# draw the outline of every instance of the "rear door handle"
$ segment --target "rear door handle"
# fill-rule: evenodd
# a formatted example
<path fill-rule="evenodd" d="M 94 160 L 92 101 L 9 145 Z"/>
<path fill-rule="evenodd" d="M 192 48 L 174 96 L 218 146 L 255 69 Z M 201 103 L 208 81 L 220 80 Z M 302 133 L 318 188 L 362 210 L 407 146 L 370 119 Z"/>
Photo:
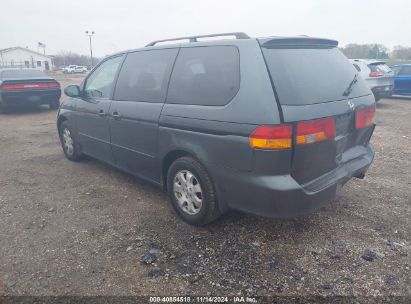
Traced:
<path fill-rule="evenodd" d="M 100 117 L 104 117 L 107 116 L 107 113 L 103 112 L 105 111 L 101 109 L 102 110 L 99 110 L 98 114 Z"/>
<path fill-rule="evenodd" d="M 112 117 L 116 120 L 122 119 L 121 118 L 121 114 L 120 116 L 119 112 L 115 111 L 112 113 Z"/>

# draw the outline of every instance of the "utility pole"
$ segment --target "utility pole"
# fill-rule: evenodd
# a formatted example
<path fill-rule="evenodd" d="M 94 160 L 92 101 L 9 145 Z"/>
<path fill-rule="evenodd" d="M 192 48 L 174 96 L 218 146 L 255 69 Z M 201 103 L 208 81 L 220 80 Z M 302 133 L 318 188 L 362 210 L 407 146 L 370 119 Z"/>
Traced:
<path fill-rule="evenodd" d="M 91 64 L 90 68 L 94 67 L 93 66 L 93 60 L 92 43 L 92 36 L 96 33 L 93 31 L 85 31 L 86 35 L 88 35 L 89 39 L 90 51 L 90 60 Z"/>

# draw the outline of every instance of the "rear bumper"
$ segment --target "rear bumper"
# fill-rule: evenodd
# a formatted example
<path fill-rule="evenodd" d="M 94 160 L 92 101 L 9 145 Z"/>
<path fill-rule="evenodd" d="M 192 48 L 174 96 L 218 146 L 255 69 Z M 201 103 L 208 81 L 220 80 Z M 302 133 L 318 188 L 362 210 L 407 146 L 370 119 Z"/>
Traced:
<path fill-rule="evenodd" d="M 392 96 L 393 92 L 393 86 L 389 85 L 387 86 L 379 86 L 372 88 L 372 91 L 375 97 L 379 99 L 379 98 L 388 97 Z"/>
<path fill-rule="evenodd" d="M 0 103 L 5 106 L 15 106 L 31 104 L 37 104 L 35 105 L 43 104 L 47 104 L 54 101 L 59 100 L 61 96 L 61 89 L 55 89 L 53 90 L 30 90 L 20 91 L 4 92 L 0 92 Z"/>
<path fill-rule="evenodd" d="M 371 145 L 365 147 L 361 147 L 362 151 L 359 157 L 348 160 L 333 170 L 303 185 L 299 184 L 291 175 L 271 176 L 262 176 L 254 175 L 250 172 L 234 172 L 226 168 L 213 168 L 211 172 L 216 181 L 219 198 L 227 202 L 228 208 L 235 209 L 263 216 L 278 218 L 284 218 L 297 216 L 313 212 L 328 204 L 335 198 L 337 190 L 350 179 L 353 177 L 363 177 L 368 168 L 372 162 L 374 155 L 374 151 Z"/>

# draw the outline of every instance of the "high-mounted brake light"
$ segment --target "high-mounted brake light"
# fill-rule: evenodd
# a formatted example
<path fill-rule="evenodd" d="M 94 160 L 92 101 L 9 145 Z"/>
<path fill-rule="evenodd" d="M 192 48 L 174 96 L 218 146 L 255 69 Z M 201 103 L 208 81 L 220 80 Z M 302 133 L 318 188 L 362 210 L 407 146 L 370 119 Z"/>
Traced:
<path fill-rule="evenodd" d="M 355 116 L 355 125 L 357 129 L 368 127 L 374 123 L 374 119 L 376 110 L 375 106 L 374 106 L 362 109 L 356 111 Z"/>
<path fill-rule="evenodd" d="M 384 72 L 380 72 L 375 71 L 371 72 L 370 72 L 369 76 L 372 77 L 379 77 L 384 76 Z"/>
<path fill-rule="evenodd" d="M 249 137 L 249 143 L 252 148 L 263 149 L 290 149 L 292 146 L 292 125 L 263 125 L 256 128 Z"/>
<path fill-rule="evenodd" d="M 309 144 L 318 142 L 330 139 L 335 137 L 335 126 L 333 118 L 324 118 L 320 119 L 306 121 L 302 121 L 297 123 L 296 136 L 296 144 L 298 145 Z"/>
<path fill-rule="evenodd" d="M 5 84 L 0 86 L 1 89 L 6 90 L 10 90 L 29 89 L 37 89 L 52 88 L 56 88 L 60 87 L 59 83 L 55 82 L 51 82 L 49 83 L 30 83 L 10 84 Z"/>

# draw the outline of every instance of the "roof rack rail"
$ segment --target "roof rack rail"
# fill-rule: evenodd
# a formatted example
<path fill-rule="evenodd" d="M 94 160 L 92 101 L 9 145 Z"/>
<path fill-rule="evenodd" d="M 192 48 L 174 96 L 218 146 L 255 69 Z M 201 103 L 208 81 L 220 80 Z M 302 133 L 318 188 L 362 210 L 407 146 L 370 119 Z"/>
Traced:
<path fill-rule="evenodd" d="M 169 39 L 158 40 L 151 42 L 145 46 L 148 47 L 153 46 L 158 43 L 163 42 L 172 41 L 185 40 L 189 40 L 189 42 L 195 42 L 199 41 L 196 39 L 201 38 L 215 37 L 224 36 L 235 36 L 237 40 L 238 39 L 249 39 L 250 37 L 246 34 L 242 32 L 234 32 L 230 33 L 225 33 L 215 34 L 203 35 L 193 36 L 181 37 Z"/>

